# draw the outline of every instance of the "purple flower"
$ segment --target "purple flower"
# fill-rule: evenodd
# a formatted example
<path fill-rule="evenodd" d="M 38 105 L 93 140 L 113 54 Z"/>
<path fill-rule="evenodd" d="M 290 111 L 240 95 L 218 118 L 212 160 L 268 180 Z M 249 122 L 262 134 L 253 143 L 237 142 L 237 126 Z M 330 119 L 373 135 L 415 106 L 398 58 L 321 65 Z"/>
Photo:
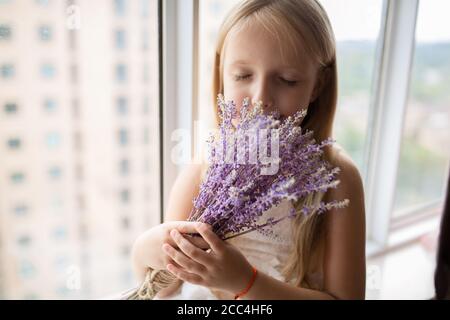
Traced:
<path fill-rule="evenodd" d="M 238 111 L 233 101 L 225 102 L 223 96 L 218 95 L 219 114 L 221 120 L 218 137 L 212 136 L 208 142 L 210 152 L 209 167 L 199 193 L 194 202 L 194 208 L 189 217 L 189 221 L 200 221 L 211 225 L 215 233 L 224 240 L 256 230 L 268 235 L 271 227 L 286 218 L 292 219 L 298 214 L 320 214 L 332 208 L 342 208 L 348 204 L 348 200 L 341 201 L 323 202 L 316 206 L 306 206 L 286 212 L 286 216 L 275 220 L 271 217 L 263 224 L 257 222 L 264 212 L 286 200 L 294 202 L 319 192 L 325 192 L 330 188 L 336 188 L 339 182 L 336 178 L 340 168 L 333 168 L 323 157 L 323 148 L 333 144 L 334 140 L 328 139 L 318 143 L 314 140 L 312 131 L 303 131 L 300 125 L 307 111 L 300 111 L 284 120 L 278 113 L 263 114 L 260 103 L 250 106 L 248 99 L 244 100 L 242 108 Z"/>

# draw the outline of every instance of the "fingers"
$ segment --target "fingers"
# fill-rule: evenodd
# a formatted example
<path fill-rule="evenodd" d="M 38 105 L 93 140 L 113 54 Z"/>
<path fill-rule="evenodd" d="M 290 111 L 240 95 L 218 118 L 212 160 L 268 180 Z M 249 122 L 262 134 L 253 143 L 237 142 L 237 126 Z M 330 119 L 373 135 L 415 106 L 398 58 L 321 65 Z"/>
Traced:
<path fill-rule="evenodd" d="M 211 226 L 207 225 L 209 224 L 201 223 L 197 228 L 198 231 L 203 238 L 209 245 L 212 250 L 216 253 L 220 253 L 219 254 L 223 252 L 223 246 L 224 246 L 223 242 L 212 230 Z"/>
<path fill-rule="evenodd" d="M 209 249 L 210 247 L 208 243 L 197 233 L 198 236 L 183 235 L 185 239 L 186 239 L 192 243 L 194 245 L 202 249 Z"/>
<path fill-rule="evenodd" d="M 167 224 L 169 233 L 173 229 L 177 229 L 180 233 L 184 234 L 184 237 L 196 246 L 203 249 L 208 249 L 210 248 L 208 244 L 198 233 L 196 226 L 202 224 L 198 222 L 186 221 L 172 221 Z M 170 238 L 169 242 L 172 246 L 176 246 Z M 196 236 L 192 235 L 196 233 Z"/>
<path fill-rule="evenodd" d="M 175 261 L 177 265 L 188 271 L 193 273 L 200 274 L 204 273 L 206 271 L 205 267 L 186 256 L 184 253 L 178 250 L 167 244 L 164 244 L 163 247 L 164 252 L 171 258 Z"/>
<path fill-rule="evenodd" d="M 170 264 L 167 267 L 168 271 L 175 275 L 178 278 L 184 281 L 186 281 L 195 284 L 201 285 L 203 284 L 203 280 L 199 275 L 190 273 L 183 270 Z"/>
<path fill-rule="evenodd" d="M 186 240 L 184 236 L 175 229 L 171 231 L 171 235 L 178 247 L 186 256 L 190 258 L 196 262 L 205 266 L 210 265 L 212 261 L 212 257 L 207 253 L 197 247 L 187 240 Z"/>

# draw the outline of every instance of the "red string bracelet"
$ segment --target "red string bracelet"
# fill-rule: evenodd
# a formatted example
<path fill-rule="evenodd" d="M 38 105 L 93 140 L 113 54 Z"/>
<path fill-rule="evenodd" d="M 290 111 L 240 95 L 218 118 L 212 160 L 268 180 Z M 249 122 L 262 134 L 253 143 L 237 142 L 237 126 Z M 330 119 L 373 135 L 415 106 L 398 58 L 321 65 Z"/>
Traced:
<path fill-rule="evenodd" d="M 255 280 L 257 274 L 257 270 L 256 268 L 252 266 L 252 269 L 253 273 L 249 283 L 245 289 L 241 292 L 237 294 L 236 294 L 234 299 L 236 300 L 241 297 L 243 296 L 249 291 L 253 284 Z"/>

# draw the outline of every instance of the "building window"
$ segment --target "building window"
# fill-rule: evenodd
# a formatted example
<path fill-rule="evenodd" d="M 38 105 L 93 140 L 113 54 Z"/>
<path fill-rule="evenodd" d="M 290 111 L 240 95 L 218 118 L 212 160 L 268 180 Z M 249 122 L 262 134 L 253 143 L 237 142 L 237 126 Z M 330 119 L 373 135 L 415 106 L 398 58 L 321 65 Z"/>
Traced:
<path fill-rule="evenodd" d="M 131 252 L 131 249 L 129 245 L 124 245 L 122 248 L 122 253 L 124 257 L 129 257 Z"/>
<path fill-rule="evenodd" d="M 149 144 L 150 136 L 150 131 L 148 127 L 145 127 L 143 131 L 143 142 L 146 146 L 147 145 Z"/>
<path fill-rule="evenodd" d="M 6 40 L 10 39 L 11 35 L 11 27 L 7 25 L 0 25 L 0 40 Z"/>
<path fill-rule="evenodd" d="M 141 17 L 144 18 L 148 18 L 150 13 L 149 0 L 141 0 Z"/>
<path fill-rule="evenodd" d="M 147 51 L 149 48 L 149 44 L 150 40 L 149 37 L 149 33 L 147 29 L 143 29 L 142 34 L 142 49 L 143 51 Z"/>
<path fill-rule="evenodd" d="M 12 138 L 8 140 L 8 147 L 11 149 L 15 150 L 20 148 L 21 146 L 21 140 L 18 138 Z"/>
<path fill-rule="evenodd" d="M 51 207 L 56 210 L 60 210 L 63 206 L 63 202 L 61 198 L 57 196 L 54 196 L 51 201 L 50 204 Z"/>
<path fill-rule="evenodd" d="M 52 36 L 52 31 L 50 27 L 46 25 L 42 25 L 44 26 L 40 26 L 38 30 L 40 40 L 44 41 L 48 41 L 51 40 Z"/>
<path fill-rule="evenodd" d="M 126 65 L 122 64 L 118 64 L 116 67 L 116 80 L 121 83 L 122 83 L 126 82 L 127 78 L 127 70 Z"/>
<path fill-rule="evenodd" d="M 11 181 L 15 184 L 19 184 L 24 182 L 25 178 L 25 177 L 24 173 L 20 172 L 16 172 L 11 175 Z"/>
<path fill-rule="evenodd" d="M 68 239 L 67 238 L 67 231 L 65 227 L 60 226 L 60 227 L 55 228 L 53 232 L 53 238 L 59 241 Z"/>
<path fill-rule="evenodd" d="M 15 215 L 19 216 L 23 216 L 28 214 L 29 210 L 28 206 L 22 204 L 20 205 L 15 206 L 13 210 Z"/>
<path fill-rule="evenodd" d="M 121 221 L 122 227 L 122 229 L 127 230 L 130 228 L 130 219 L 127 217 L 122 217 Z"/>
<path fill-rule="evenodd" d="M 127 159 L 122 159 L 120 162 L 120 173 L 123 175 L 128 175 L 129 173 L 130 167 L 129 160 Z"/>
<path fill-rule="evenodd" d="M 119 114 L 123 115 L 127 115 L 128 113 L 128 100 L 124 97 L 120 97 L 118 98 L 117 99 L 117 110 Z"/>
<path fill-rule="evenodd" d="M 125 30 L 121 29 L 119 29 L 115 31 L 115 43 L 116 49 L 125 49 L 126 45 L 126 35 Z"/>
<path fill-rule="evenodd" d="M 56 73 L 55 67 L 52 64 L 46 63 L 42 65 L 41 68 L 40 72 L 42 77 L 48 79 L 50 79 L 54 77 Z"/>
<path fill-rule="evenodd" d="M 58 180 L 61 176 L 62 175 L 61 168 L 56 166 L 49 168 L 48 174 L 50 178 L 50 179 L 54 180 Z"/>
<path fill-rule="evenodd" d="M 48 148 L 53 149 L 59 147 L 61 141 L 60 136 L 58 133 L 48 133 L 46 137 L 46 144 Z"/>
<path fill-rule="evenodd" d="M 17 242 L 19 246 L 25 248 L 30 246 L 32 241 L 30 236 L 26 235 L 18 238 Z"/>
<path fill-rule="evenodd" d="M 65 273 L 70 265 L 70 262 L 68 257 L 62 255 L 58 255 L 55 260 L 55 266 L 58 272 L 63 273 Z"/>
<path fill-rule="evenodd" d="M 16 103 L 6 103 L 4 107 L 5 113 L 11 114 L 13 113 L 17 113 L 18 110 L 17 105 Z"/>
<path fill-rule="evenodd" d="M 28 279 L 34 277 L 36 273 L 36 269 L 34 265 L 29 261 L 21 261 L 19 265 L 19 272 L 22 278 L 24 278 Z"/>
<path fill-rule="evenodd" d="M 0 66 L 0 73 L 3 79 L 9 79 L 13 77 L 15 73 L 15 70 L 13 65 L 11 64 L 4 64 Z"/>
<path fill-rule="evenodd" d="M 78 80 L 78 65 L 76 64 L 72 64 L 70 68 L 70 76 L 72 84 L 77 84 Z"/>
<path fill-rule="evenodd" d="M 36 3 L 41 6 L 48 6 L 50 4 L 50 0 L 36 0 Z"/>
<path fill-rule="evenodd" d="M 149 81 L 150 78 L 148 65 L 145 63 L 143 66 L 142 70 L 143 82 L 144 83 L 146 84 L 150 82 Z"/>
<path fill-rule="evenodd" d="M 114 0 L 115 7 L 115 11 L 117 16 L 121 16 L 121 17 L 125 16 L 126 12 L 126 1 L 124 0 Z"/>
<path fill-rule="evenodd" d="M 125 204 L 128 203 L 129 203 L 130 199 L 130 191 L 127 189 L 125 189 L 120 192 L 120 198 L 121 202 Z"/>
<path fill-rule="evenodd" d="M 51 99 L 46 99 L 44 102 L 44 107 L 46 111 L 50 113 L 54 112 L 57 108 L 57 106 L 55 100 Z"/>
<path fill-rule="evenodd" d="M 144 115 L 148 115 L 149 113 L 149 97 L 147 96 L 145 96 L 143 100 L 143 107 L 142 111 Z"/>
<path fill-rule="evenodd" d="M 128 144 L 128 133 L 126 129 L 123 129 L 119 130 L 119 141 L 120 145 L 125 146 Z"/>

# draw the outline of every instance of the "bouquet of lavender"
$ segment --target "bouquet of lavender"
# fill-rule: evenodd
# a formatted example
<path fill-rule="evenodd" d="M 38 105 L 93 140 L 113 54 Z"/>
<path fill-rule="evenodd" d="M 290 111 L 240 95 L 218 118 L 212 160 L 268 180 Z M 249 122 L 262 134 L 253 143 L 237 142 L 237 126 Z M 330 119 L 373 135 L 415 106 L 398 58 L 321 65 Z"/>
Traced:
<path fill-rule="evenodd" d="M 244 100 L 242 107 L 239 111 L 233 101 L 225 102 L 223 96 L 219 94 L 218 99 L 221 122 L 218 134 L 210 139 L 209 167 L 197 197 L 194 201 L 194 207 L 189 217 L 188 221 L 199 221 L 211 225 L 213 230 L 221 239 L 226 240 L 253 231 L 258 231 L 267 236 L 271 235 L 271 227 L 287 218 L 293 218 L 298 214 L 320 214 L 332 208 L 342 208 L 348 204 L 348 200 L 308 205 L 286 212 L 285 216 L 277 219 L 269 218 L 258 223 L 266 211 L 286 200 L 295 202 L 318 192 L 325 192 L 330 188 L 336 188 L 340 181 L 335 178 L 340 168 L 334 168 L 322 158 L 323 148 L 332 144 L 334 140 L 328 139 L 318 144 L 314 140 L 312 131 L 303 132 L 300 125 L 306 114 L 305 110 L 284 119 L 277 113 L 264 114 L 260 102 L 250 108 L 249 99 Z M 174 282 L 176 278 L 170 272 L 163 270 L 149 270 L 144 283 L 130 295 L 127 299 L 152 299 L 162 289 Z"/>

